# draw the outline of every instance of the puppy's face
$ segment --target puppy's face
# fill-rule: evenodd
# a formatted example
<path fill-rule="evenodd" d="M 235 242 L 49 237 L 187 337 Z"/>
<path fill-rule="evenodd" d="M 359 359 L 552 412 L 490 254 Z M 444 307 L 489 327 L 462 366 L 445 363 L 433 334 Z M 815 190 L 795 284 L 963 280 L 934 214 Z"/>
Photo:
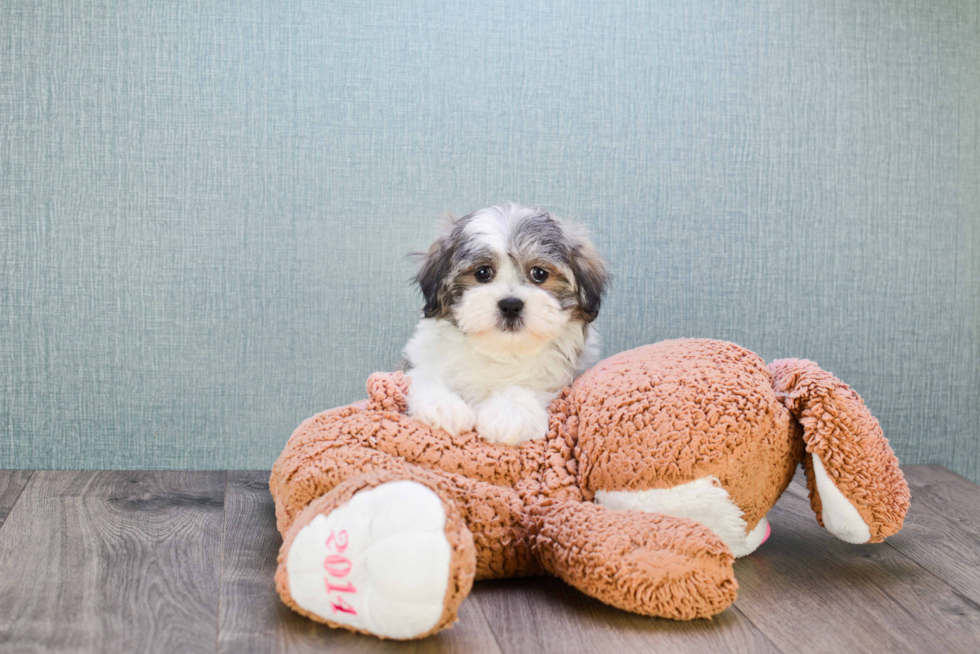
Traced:
<path fill-rule="evenodd" d="M 515 354 L 532 351 L 558 336 L 572 320 L 586 325 L 597 316 L 607 278 L 604 262 L 579 228 L 562 223 L 547 212 L 517 205 L 491 207 L 448 222 L 440 236 L 425 254 L 417 280 L 425 298 L 424 316 L 450 320 L 460 331 L 492 351 Z"/>

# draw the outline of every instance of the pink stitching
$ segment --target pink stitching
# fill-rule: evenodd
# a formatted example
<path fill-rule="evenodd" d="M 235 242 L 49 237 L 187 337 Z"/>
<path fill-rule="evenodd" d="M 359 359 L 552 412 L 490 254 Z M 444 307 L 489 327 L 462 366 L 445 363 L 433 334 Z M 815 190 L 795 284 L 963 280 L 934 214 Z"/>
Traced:
<path fill-rule="evenodd" d="M 326 546 L 339 553 L 328 555 L 324 560 L 324 568 L 329 575 L 336 578 L 346 577 L 350 573 L 352 566 L 350 560 L 339 554 L 345 551 L 349 543 L 348 535 L 345 529 L 335 535 L 332 530 L 326 540 Z M 343 612 L 357 616 L 357 611 L 339 596 L 329 598 L 331 602 L 331 607 L 334 612 Z M 333 585 L 329 579 L 324 579 L 327 595 L 333 592 L 357 594 L 357 590 L 351 582 L 343 586 Z"/>

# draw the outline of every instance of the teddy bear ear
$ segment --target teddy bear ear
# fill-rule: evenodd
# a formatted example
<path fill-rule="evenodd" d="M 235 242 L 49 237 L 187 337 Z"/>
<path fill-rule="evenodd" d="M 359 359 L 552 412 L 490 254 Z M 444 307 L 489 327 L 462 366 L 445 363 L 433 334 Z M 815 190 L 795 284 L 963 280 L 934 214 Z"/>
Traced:
<path fill-rule="evenodd" d="M 879 425 L 858 394 L 840 380 L 811 361 L 785 358 L 769 364 L 777 397 L 802 426 L 806 450 L 804 462 L 811 503 L 819 523 L 840 539 L 853 543 L 871 543 L 880 542 L 901 529 L 910 501 L 909 489 L 896 457 Z"/>
<path fill-rule="evenodd" d="M 407 414 L 408 408 L 407 394 L 412 379 L 399 372 L 376 372 L 369 376 L 367 383 L 368 400 L 367 405 L 367 410 L 388 411 Z"/>

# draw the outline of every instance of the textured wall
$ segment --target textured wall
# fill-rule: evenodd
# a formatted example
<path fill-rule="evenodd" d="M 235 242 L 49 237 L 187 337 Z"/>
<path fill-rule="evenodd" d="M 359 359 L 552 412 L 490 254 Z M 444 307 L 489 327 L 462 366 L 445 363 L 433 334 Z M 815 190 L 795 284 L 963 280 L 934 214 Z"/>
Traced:
<path fill-rule="evenodd" d="M 938 462 L 980 480 L 980 3 L 925 0 L 887 2 L 785 0 L 658 2 L 469 3 L 258 0 L 250 2 L 4 2 L 0 16 L 0 467 L 268 467 L 297 423 L 315 411 L 359 398 L 368 372 L 393 367 L 419 307 L 405 253 L 425 246 L 440 211 L 463 212 L 507 198 L 538 204 L 589 223 L 617 279 L 599 322 L 608 353 L 673 336 L 707 336 L 735 340 L 766 357 L 807 356 L 847 380 L 864 396 L 905 462 Z"/>

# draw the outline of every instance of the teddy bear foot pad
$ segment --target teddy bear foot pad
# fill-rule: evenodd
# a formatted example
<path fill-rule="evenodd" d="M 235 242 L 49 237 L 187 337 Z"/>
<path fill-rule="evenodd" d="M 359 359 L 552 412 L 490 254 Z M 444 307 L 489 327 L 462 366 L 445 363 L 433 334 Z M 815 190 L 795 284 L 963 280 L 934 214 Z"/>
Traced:
<path fill-rule="evenodd" d="M 770 536 L 770 527 L 766 516 L 760 518 L 753 529 L 749 530 L 741 509 L 731 499 L 716 476 L 707 476 L 674 487 L 653 489 L 642 491 L 597 491 L 595 497 L 597 503 L 618 510 L 636 510 L 692 519 L 709 528 L 723 540 L 736 558 L 746 556 L 755 551 Z"/>
<path fill-rule="evenodd" d="M 431 630 L 443 615 L 453 551 L 444 532 L 446 516 L 442 500 L 429 488 L 417 482 L 404 480 L 390 482 L 359 491 L 345 503 L 326 514 L 319 514 L 298 532 L 290 547 L 285 562 L 290 594 L 300 608 L 326 621 L 384 637 L 402 639 L 417 637 Z"/>

